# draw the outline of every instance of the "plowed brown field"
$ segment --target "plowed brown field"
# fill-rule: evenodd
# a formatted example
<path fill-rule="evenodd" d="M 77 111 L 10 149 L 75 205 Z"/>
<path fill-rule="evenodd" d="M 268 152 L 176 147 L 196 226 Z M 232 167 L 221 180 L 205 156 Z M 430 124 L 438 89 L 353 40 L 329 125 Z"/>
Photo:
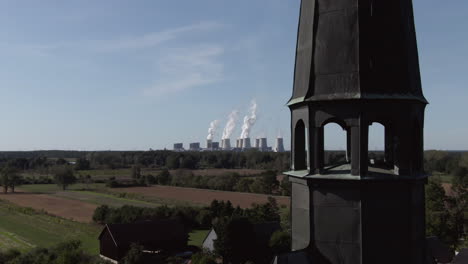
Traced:
<path fill-rule="evenodd" d="M 235 206 L 239 206 L 243 208 L 247 208 L 251 207 L 252 203 L 262 204 L 268 202 L 268 195 L 234 192 L 218 191 L 212 190 L 166 186 L 154 186 L 150 187 L 114 188 L 113 191 L 140 194 L 145 196 L 176 200 L 185 202 L 209 205 L 214 199 L 227 201 L 228 199 Z M 290 201 L 289 197 L 279 196 L 274 196 L 279 205 L 284 205 L 289 206 Z"/>
<path fill-rule="evenodd" d="M 6 200 L 23 207 L 29 207 L 38 210 L 43 210 L 51 214 L 65 218 L 81 222 L 91 222 L 94 211 L 97 205 L 92 204 L 79 201 L 62 198 L 46 194 L 36 194 L 21 192 L 16 193 L 0 194 L 0 199 Z"/>

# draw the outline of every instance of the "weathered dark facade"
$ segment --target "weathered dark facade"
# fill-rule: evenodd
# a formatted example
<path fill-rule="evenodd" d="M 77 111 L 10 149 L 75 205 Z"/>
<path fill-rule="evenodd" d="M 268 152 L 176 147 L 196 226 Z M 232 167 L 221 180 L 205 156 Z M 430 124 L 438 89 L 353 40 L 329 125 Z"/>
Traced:
<path fill-rule="evenodd" d="M 424 187 L 426 180 L 423 170 L 423 140 L 424 112 L 427 102 L 422 93 L 413 13 L 411 0 L 380 1 L 372 0 L 302 0 L 298 34 L 293 95 L 288 103 L 291 113 L 292 149 L 292 171 L 288 172 L 292 183 L 292 225 L 293 251 L 306 252 L 315 263 L 425 263 L 425 250 Z M 350 163 L 324 167 L 324 127 L 329 123 L 335 123 L 341 126 L 347 135 L 347 156 Z M 368 154 L 368 127 L 375 122 L 382 124 L 385 128 L 385 164 L 370 165 Z"/>

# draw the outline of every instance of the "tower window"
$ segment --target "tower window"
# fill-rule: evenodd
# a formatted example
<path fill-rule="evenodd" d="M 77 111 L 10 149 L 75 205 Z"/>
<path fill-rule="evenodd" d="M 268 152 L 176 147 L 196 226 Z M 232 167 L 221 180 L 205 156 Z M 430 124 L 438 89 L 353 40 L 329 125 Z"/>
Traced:
<path fill-rule="evenodd" d="M 347 152 L 346 154 L 347 146 L 347 132 L 344 127 L 343 127 L 337 123 L 333 122 L 325 125 L 324 128 L 324 147 L 325 153 L 324 162 L 325 167 L 330 166 L 346 163 L 347 159 Z"/>
<path fill-rule="evenodd" d="M 373 122 L 369 127 L 368 151 L 368 158 L 369 166 L 374 167 L 385 167 L 385 162 L 386 158 L 385 153 L 385 128 L 382 124 L 377 122 Z"/>
<path fill-rule="evenodd" d="M 306 170 L 307 168 L 307 149 L 306 130 L 304 122 L 300 119 L 295 126 L 294 143 L 294 170 Z"/>

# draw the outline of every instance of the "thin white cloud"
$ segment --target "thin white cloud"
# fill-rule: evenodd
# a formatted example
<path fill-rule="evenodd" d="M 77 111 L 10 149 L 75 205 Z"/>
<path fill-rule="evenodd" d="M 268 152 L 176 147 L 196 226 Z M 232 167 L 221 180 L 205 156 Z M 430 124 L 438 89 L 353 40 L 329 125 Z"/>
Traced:
<path fill-rule="evenodd" d="M 215 30 L 221 28 L 221 24 L 214 22 L 200 22 L 195 24 L 168 29 L 156 32 L 151 32 L 137 36 L 125 36 L 113 39 L 103 39 L 99 40 L 93 39 L 89 40 L 75 40 L 71 42 L 62 42 L 42 44 L 32 44 L 14 43 L 6 41 L 0 42 L 0 52 L 20 54 L 28 54 L 46 56 L 54 53 L 59 50 L 69 52 L 73 50 L 81 52 L 102 53 L 122 52 L 126 51 L 152 48 L 178 38 Z"/>
<path fill-rule="evenodd" d="M 224 66 L 219 60 L 220 56 L 224 53 L 224 49 L 217 45 L 206 45 L 182 49 L 171 49 L 158 65 L 159 75 L 159 80 L 150 87 L 144 90 L 144 94 L 148 96 L 159 96 L 183 91 L 198 87 L 215 83 L 223 80 L 223 70 Z"/>
<path fill-rule="evenodd" d="M 165 30 L 157 32 L 148 33 L 140 36 L 123 37 L 118 39 L 112 40 L 90 41 L 92 42 L 87 43 L 90 49 L 100 52 L 115 52 L 125 50 L 129 50 L 151 48 L 182 36 L 207 31 L 211 31 L 219 28 L 222 26 L 215 22 L 201 22 L 196 24 L 180 27 Z"/>

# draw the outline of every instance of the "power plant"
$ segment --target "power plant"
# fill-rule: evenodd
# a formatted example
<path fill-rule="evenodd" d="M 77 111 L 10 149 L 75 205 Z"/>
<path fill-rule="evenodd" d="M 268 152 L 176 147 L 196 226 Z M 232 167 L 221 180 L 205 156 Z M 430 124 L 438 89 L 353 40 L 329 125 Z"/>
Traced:
<path fill-rule="evenodd" d="M 214 120 L 210 122 L 206 139 L 206 144 L 205 148 L 202 148 L 199 142 L 189 143 L 189 151 L 242 151 L 251 149 L 266 152 L 270 151 L 281 152 L 285 151 L 283 144 L 283 138 L 279 137 L 276 140 L 275 148 L 268 147 L 267 138 L 264 136 L 254 138 L 253 147 L 252 146 L 251 131 L 257 120 L 257 103 L 253 99 L 247 112 L 243 119 L 240 136 L 235 140 L 235 145 L 231 145 L 231 139 L 239 117 L 239 111 L 234 110 L 228 115 L 226 124 L 222 132 L 221 141 L 219 142 L 214 142 L 214 138 L 216 137 L 220 122 L 219 120 Z M 185 151 L 182 143 L 176 143 L 174 146 L 174 151 Z"/>
<path fill-rule="evenodd" d="M 236 139 L 235 145 L 233 146 L 231 145 L 231 141 L 229 138 L 223 139 L 219 142 L 215 142 L 211 139 L 206 141 L 206 147 L 202 148 L 199 142 L 189 143 L 189 151 L 235 151 L 256 150 L 264 152 L 268 152 L 272 151 L 277 152 L 284 152 L 283 138 L 280 137 L 276 138 L 275 147 L 273 148 L 268 146 L 268 139 L 265 137 L 260 137 L 255 139 L 253 147 L 251 143 L 251 138 Z M 182 143 L 174 143 L 174 151 L 185 151 Z"/>

